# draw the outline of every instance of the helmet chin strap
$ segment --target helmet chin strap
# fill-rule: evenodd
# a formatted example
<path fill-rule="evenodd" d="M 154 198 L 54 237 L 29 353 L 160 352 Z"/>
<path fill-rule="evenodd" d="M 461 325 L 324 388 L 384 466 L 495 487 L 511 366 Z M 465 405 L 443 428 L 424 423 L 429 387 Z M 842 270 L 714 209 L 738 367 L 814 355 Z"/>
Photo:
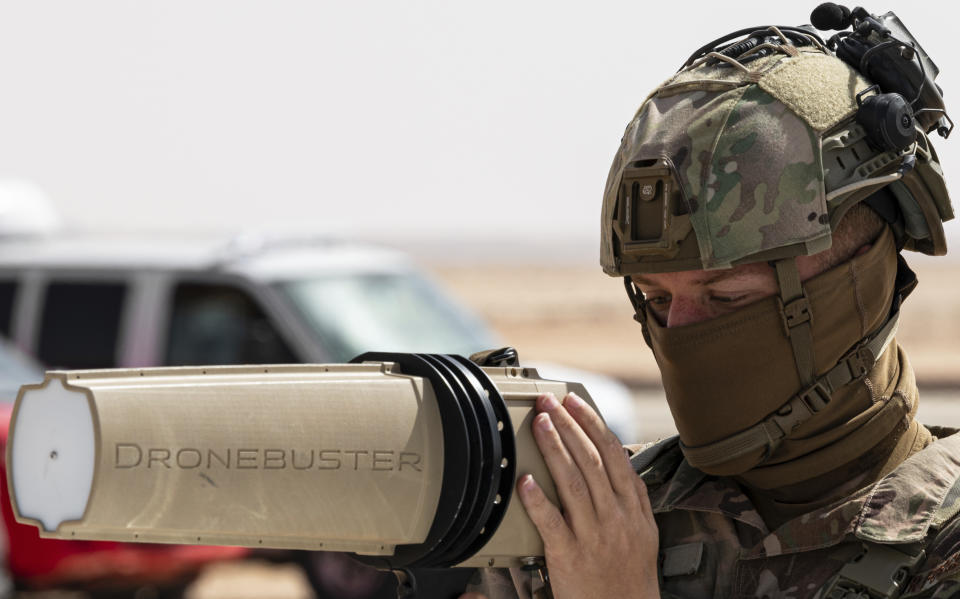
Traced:
<path fill-rule="evenodd" d="M 809 387 L 814 381 L 816 375 L 812 326 L 812 315 L 809 302 L 802 285 L 795 257 L 778 260 L 774 263 L 779 289 L 780 310 L 786 332 L 792 345 L 794 357 L 800 381 L 804 388 Z"/>
<path fill-rule="evenodd" d="M 635 312 L 633 316 L 634 320 L 641 324 L 643 337 L 649 348 L 653 349 L 652 341 L 647 324 L 647 318 L 646 303 L 643 294 L 635 285 L 629 276 L 623 276 L 624 284 L 628 297 Z"/>

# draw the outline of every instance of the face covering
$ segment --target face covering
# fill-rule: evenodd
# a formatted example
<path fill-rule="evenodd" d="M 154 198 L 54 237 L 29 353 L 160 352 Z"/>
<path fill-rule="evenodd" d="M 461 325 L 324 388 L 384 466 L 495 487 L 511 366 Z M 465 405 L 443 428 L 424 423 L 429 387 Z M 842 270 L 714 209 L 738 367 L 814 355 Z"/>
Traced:
<path fill-rule="evenodd" d="M 858 457 L 888 435 L 916 409 L 915 391 L 909 399 L 893 393 L 902 373 L 895 342 L 890 343 L 894 322 L 889 322 L 897 288 L 897 252 L 892 234 L 887 227 L 868 251 L 806 281 L 802 286 L 810 306 L 815 372 L 831 391 L 797 398 L 802 388 L 780 298 L 772 295 L 734 312 L 704 322 L 667 329 L 643 306 L 646 333 L 660 369 L 666 395 L 688 462 L 711 475 L 757 474 L 757 483 L 771 487 L 798 481 L 818 468 L 836 469 L 838 462 L 804 459 L 827 447 L 847 460 Z M 872 355 L 866 365 L 857 350 L 871 340 Z M 770 442 L 758 446 L 757 435 L 770 437 Z"/>

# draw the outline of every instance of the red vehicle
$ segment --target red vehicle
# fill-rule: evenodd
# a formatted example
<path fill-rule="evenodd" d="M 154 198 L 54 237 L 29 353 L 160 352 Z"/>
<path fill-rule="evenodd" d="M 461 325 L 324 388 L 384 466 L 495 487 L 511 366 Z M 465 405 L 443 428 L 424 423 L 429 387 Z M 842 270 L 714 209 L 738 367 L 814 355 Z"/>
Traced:
<path fill-rule="evenodd" d="M 19 524 L 14 520 L 9 495 L 6 489 L 7 475 L 5 461 L 1 466 L 4 490 L 0 495 L 6 546 L 4 569 L 18 589 L 83 589 L 93 595 L 134 595 L 139 589 L 152 588 L 152 596 L 177 597 L 197 575 L 202 568 L 211 562 L 242 557 L 250 553 L 246 548 L 224 547 L 130 544 L 115 542 L 67 541 L 40 538 L 36 527 Z M 0 447 L 5 455 L 8 432 L 16 391 L 20 383 L 42 381 L 42 371 L 6 344 L 0 344 Z"/>

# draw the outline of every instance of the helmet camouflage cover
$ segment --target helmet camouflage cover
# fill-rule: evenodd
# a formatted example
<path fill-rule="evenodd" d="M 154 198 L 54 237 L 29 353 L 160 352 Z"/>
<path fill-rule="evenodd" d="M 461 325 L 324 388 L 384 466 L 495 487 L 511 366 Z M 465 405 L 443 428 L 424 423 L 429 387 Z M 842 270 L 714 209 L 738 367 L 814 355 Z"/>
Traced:
<path fill-rule="evenodd" d="M 785 39 L 773 54 L 749 61 L 711 55 L 691 63 L 657 88 L 647 99 L 627 127 L 606 183 L 602 215 L 601 262 L 605 272 L 615 277 L 646 272 L 726 268 L 739 263 L 774 260 L 823 251 L 831 246 L 831 231 L 849 207 L 889 184 L 905 221 L 904 247 L 934 255 L 946 252 L 941 222 L 953 217 L 938 158 L 924 131 L 918 127 L 916 144 L 905 150 L 879 150 L 868 142 L 864 128 L 856 122 L 857 94 L 873 84 L 817 42 L 797 47 Z M 907 155 L 917 157 L 912 171 L 902 167 Z"/>

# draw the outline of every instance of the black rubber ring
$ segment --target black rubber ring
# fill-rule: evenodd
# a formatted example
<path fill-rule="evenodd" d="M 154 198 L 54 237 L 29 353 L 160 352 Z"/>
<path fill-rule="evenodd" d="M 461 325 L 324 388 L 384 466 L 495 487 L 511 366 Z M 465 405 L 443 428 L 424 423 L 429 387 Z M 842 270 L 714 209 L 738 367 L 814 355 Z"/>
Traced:
<path fill-rule="evenodd" d="M 448 366 L 468 390 L 467 394 L 473 403 L 480 434 L 479 446 L 474 448 L 479 450 L 480 464 L 470 473 L 477 484 L 469 486 L 476 493 L 474 502 L 470 509 L 462 514 L 459 524 L 451 528 L 451 537 L 442 550 L 435 551 L 430 555 L 431 566 L 447 567 L 463 561 L 462 555 L 472 544 L 481 531 L 485 531 L 485 525 L 498 493 L 501 474 L 501 446 L 497 424 L 498 419 L 487 397 L 488 393 L 470 370 L 451 356 L 436 355 L 435 358 Z"/>
<path fill-rule="evenodd" d="M 428 556 L 428 548 L 433 547 L 447 535 L 461 509 L 465 499 L 471 451 L 467 422 L 462 406 L 465 398 L 457 397 L 448 381 L 430 362 L 419 355 L 410 353 L 368 352 L 354 358 L 351 363 L 371 361 L 382 362 L 394 362 L 400 365 L 403 374 L 423 377 L 430 382 L 436 396 L 443 430 L 444 452 L 443 479 L 436 513 L 424 543 L 397 546 L 393 556 L 373 556 L 353 555 L 358 560 L 380 568 L 395 569 L 403 568 Z"/>
<path fill-rule="evenodd" d="M 467 418 L 468 439 L 470 444 L 470 456 L 467 474 L 465 497 L 450 528 L 433 546 L 424 547 L 423 557 L 410 565 L 414 567 L 430 568 L 444 566 L 444 557 L 450 554 L 460 544 L 460 540 L 476 518 L 475 514 L 482 509 L 482 501 L 490 485 L 485 483 L 485 466 L 490 463 L 491 441 L 481 422 L 487 418 L 480 405 L 480 395 L 484 389 L 471 385 L 457 369 L 458 365 L 447 362 L 439 355 L 422 354 L 421 357 L 431 362 L 433 366 L 447 378 L 456 395 L 462 399 L 461 408 Z"/>
<path fill-rule="evenodd" d="M 507 461 L 501 469 L 497 492 L 501 497 L 500 503 L 492 506 L 484 517 L 485 522 L 481 531 L 468 547 L 457 559 L 456 563 L 462 562 L 472 556 L 486 544 L 496 531 L 504 517 L 514 492 L 517 462 L 515 434 L 507 405 L 500 392 L 480 366 L 463 356 L 451 355 L 473 373 L 483 388 L 487 391 L 486 398 L 497 419 L 502 425 L 498 430 L 502 458 Z"/>

